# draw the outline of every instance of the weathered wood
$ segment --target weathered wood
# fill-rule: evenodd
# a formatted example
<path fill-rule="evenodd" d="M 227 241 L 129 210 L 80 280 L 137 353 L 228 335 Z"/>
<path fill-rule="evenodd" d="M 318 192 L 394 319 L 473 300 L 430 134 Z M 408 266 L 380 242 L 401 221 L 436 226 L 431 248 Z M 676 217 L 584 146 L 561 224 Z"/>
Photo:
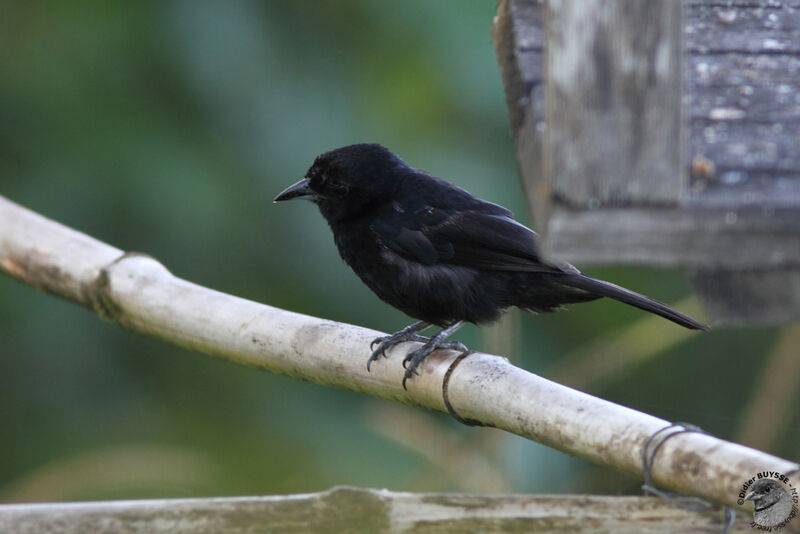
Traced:
<path fill-rule="evenodd" d="M 690 13 L 687 28 L 687 49 L 692 54 L 708 55 L 717 54 L 762 54 L 783 55 L 800 53 L 800 2 L 796 0 L 745 0 L 732 2 L 726 1 L 684 0 L 685 4 Z"/>
<path fill-rule="evenodd" d="M 708 206 L 727 206 L 747 235 L 728 244 L 716 243 L 711 250 L 721 258 L 718 265 L 693 275 L 693 284 L 717 322 L 746 324 L 786 322 L 800 316 L 800 261 L 789 252 L 799 249 L 795 239 L 800 233 L 796 227 L 783 231 L 777 227 L 766 233 L 756 230 L 756 222 L 773 221 L 774 210 L 783 210 L 800 221 L 800 40 L 800 1 L 739 3 L 735 6 L 692 1 L 688 3 L 687 46 L 687 92 L 692 161 L 704 160 L 713 163 L 713 173 L 692 172 L 690 187 L 693 195 Z M 763 264 L 740 270 L 727 258 L 748 254 L 762 259 Z M 742 217 L 746 206 L 757 206 L 749 214 L 758 213 L 763 221 L 749 221 Z M 785 256 L 777 265 L 770 260 L 780 255 Z"/>
<path fill-rule="evenodd" d="M 742 3 L 733 7 L 689 1 L 686 31 L 687 51 L 687 98 L 692 158 L 703 157 L 714 163 L 714 173 L 693 173 L 690 188 L 701 198 L 724 198 L 733 206 L 748 199 L 755 203 L 800 206 L 800 33 L 800 2 L 794 1 Z"/>
<path fill-rule="evenodd" d="M 638 235 L 637 228 L 650 210 L 639 202 L 620 209 L 599 196 L 594 204 L 609 216 L 596 216 L 594 220 L 620 217 L 626 222 L 609 231 L 602 225 L 583 227 L 581 232 L 571 230 L 575 225 L 561 219 L 575 215 L 561 199 L 553 199 L 553 228 L 540 227 L 551 253 L 586 263 L 604 263 L 610 255 L 618 262 L 671 266 L 683 265 L 684 249 L 675 247 L 675 234 L 689 231 L 688 240 L 707 233 L 708 239 L 699 239 L 706 251 L 702 260 L 690 254 L 689 265 L 728 267 L 728 258 L 749 248 L 741 245 L 746 236 L 727 239 L 722 233 L 745 234 L 750 223 L 758 226 L 759 240 L 768 232 L 778 242 L 795 234 L 798 226 L 786 223 L 785 217 L 774 216 L 777 209 L 800 214 L 800 168 L 800 97 L 800 56 L 791 49 L 784 50 L 772 42 L 766 33 L 750 26 L 782 27 L 786 36 L 800 35 L 800 12 L 790 8 L 799 2 L 777 4 L 764 1 L 726 2 L 686 2 L 687 80 L 685 95 L 690 132 L 690 163 L 698 157 L 706 158 L 708 167 L 696 167 L 681 206 L 669 215 L 683 230 L 678 230 L 658 219 L 666 212 L 654 210 L 654 223 L 646 225 L 649 237 L 630 252 L 625 249 L 626 235 Z M 550 196 L 560 187 L 543 181 L 541 170 L 543 135 L 534 134 L 554 128 L 547 120 L 542 85 L 545 44 L 541 28 L 545 6 L 537 0 L 504 0 L 500 5 L 495 31 L 497 52 L 506 86 L 506 94 L 526 188 L 539 204 L 542 196 Z M 736 222 L 707 231 L 705 221 L 717 218 L 719 213 Z M 792 251 L 780 251 L 782 266 L 798 265 L 798 256 Z M 729 33 L 739 37 L 725 46 L 717 38 Z M 619 177 L 590 177 L 586 180 L 606 179 L 613 181 Z M 690 217 L 695 223 L 687 225 L 679 219 Z M 618 232 L 622 226 L 630 228 L 620 236 Z M 766 267 L 775 263 L 769 254 Z M 726 27 L 735 23 L 731 32 Z M 613 255 L 606 252 L 611 245 Z"/>
<path fill-rule="evenodd" d="M 492 29 L 493 37 L 496 44 L 495 49 L 505 88 L 507 105 L 510 111 L 510 119 L 512 131 L 516 132 L 522 127 L 527 113 L 531 110 L 534 116 L 541 119 L 544 115 L 543 105 L 544 41 L 544 33 L 543 11 L 538 2 L 502 2 Z"/>
<path fill-rule="evenodd" d="M 565 159 L 564 153 L 579 159 L 590 152 L 551 144 L 570 145 L 575 139 L 550 133 L 567 119 L 550 108 L 552 98 L 544 99 L 544 57 L 559 58 L 569 51 L 549 51 L 544 38 L 545 3 L 538 0 L 501 0 L 495 30 L 495 45 L 501 66 L 523 182 L 542 241 L 543 253 L 555 260 L 567 260 L 583 265 L 616 263 L 701 269 L 705 274 L 695 277 L 697 290 L 712 312 L 712 320 L 769 323 L 800 316 L 800 294 L 794 281 L 800 274 L 800 60 L 800 0 L 684 1 L 685 43 L 683 102 L 688 155 L 677 175 L 688 176 L 686 188 L 672 207 L 668 203 L 655 207 L 646 197 L 630 198 L 626 206 L 607 193 L 587 203 L 571 180 L 581 178 L 549 163 Z M 707 285 L 711 271 L 731 279 L 741 270 L 769 274 L 771 282 L 760 288 L 751 283 L 729 286 L 725 293 Z M 610 176 L 587 175 L 584 184 L 606 182 L 617 191 L 625 190 L 618 173 Z M 639 9 L 644 4 L 678 4 L 674 2 L 644 2 L 629 0 L 623 4 Z M 563 40 L 573 36 L 578 44 L 590 39 L 577 32 L 562 32 Z M 741 303 L 761 302 L 765 305 L 748 310 Z M 557 12 L 565 2 L 557 0 L 552 2 Z M 663 161 L 664 168 L 672 168 L 675 160 Z M 571 111 L 556 100 L 560 111 Z M 585 61 L 598 61 L 593 55 L 587 55 Z M 579 163 L 576 168 L 587 168 L 589 163 Z M 565 174 L 567 186 L 559 185 Z"/>
<path fill-rule="evenodd" d="M 506 100 L 512 129 L 516 139 L 517 160 L 523 177 L 522 183 L 537 228 L 545 228 L 549 219 L 549 185 L 542 177 L 543 146 L 546 123 L 544 119 L 544 14 L 540 1 L 528 1 L 524 2 L 501 0 L 498 5 L 498 12 L 492 31 L 496 54 L 504 84 Z"/>
<path fill-rule="evenodd" d="M 599 263 L 611 264 L 625 262 L 668 267 L 681 267 L 711 271 L 724 265 L 727 270 L 748 270 L 790 268 L 800 262 L 800 218 L 794 208 L 763 208 L 756 205 L 748 209 L 734 210 L 724 205 L 712 206 L 705 204 L 697 209 L 689 209 L 695 203 L 687 202 L 686 207 L 678 212 L 670 208 L 643 207 L 619 209 L 605 208 L 590 210 L 579 210 L 558 205 L 554 208 L 550 231 L 560 239 L 557 251 L 580 265 Z M 725 250 L 725 256 L 710 255 L 708 251 L 719 252 Z"/>
<path fill-rule="evenodd" d="M 548 3 L 545 92 L 547 129 L 543 174 L 560 202 L 572 206 L 676 204 L 683 190 L 681 128 L 682 34 L 682 2 L 627 0 L 552 0 Z"/>
<path fill-rule="evenodd" d="M 569 495 L 495 495 L 419 494 L 340 487 L 325 492 L 279 496 L 38 504 L 0 505 L 0 532 L 7 534 L 127 534 L 141 533 L 200 534 L 251 534 L 259 532 L 357 533 L 424 532 L 460 533 L 487 532 L 565 533 L 598 532 L 658 534 L 678 532 L 718 534 L 723 520 L 719 511 L 691 512 L 659 499 L 648 497 Z M 751 532 L 747 519 L 740 513 L 733 532 Z"/>

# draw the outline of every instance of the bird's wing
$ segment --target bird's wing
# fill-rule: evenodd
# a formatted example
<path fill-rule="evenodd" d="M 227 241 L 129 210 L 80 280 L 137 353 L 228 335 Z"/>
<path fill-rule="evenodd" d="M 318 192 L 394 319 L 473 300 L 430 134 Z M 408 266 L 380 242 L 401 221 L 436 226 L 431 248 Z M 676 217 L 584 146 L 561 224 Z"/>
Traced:
<path fill-rule="evenodd" d="M 397 209 L 376 219 L 370 226 L 383 244 L 406 259 L 427 265 L 442 264 L 458 265 L 487 270 L 545 272 L 575 272 L 570 265 L 557 266 L 544 263 L 538 255 L 534 232 L 511 218 L 511 212 L 499 206 L 486 202 L 479 201 L 471 206 L 455 208 L 426 205 L 418 207 L 411 212 Z"/>

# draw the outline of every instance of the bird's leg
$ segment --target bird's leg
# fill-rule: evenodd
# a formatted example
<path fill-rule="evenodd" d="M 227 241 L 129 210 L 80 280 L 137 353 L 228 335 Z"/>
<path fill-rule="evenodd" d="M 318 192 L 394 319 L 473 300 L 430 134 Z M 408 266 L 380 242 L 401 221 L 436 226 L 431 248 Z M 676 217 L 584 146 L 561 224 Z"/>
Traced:
<path fill-rule="evenodd" d="M 418 335 L 419 332 L 430 326 L 430 322 L 420 321 L 409 326 L 391 335 L 376 338 L 370 344 L 370 349 L 376 344 L 380 345 L 373 352 L 367 362 L 367 369 L 369 372 L 371 364 L 382 356 L 386 357 L 385 351 L 397 344 L 409 341 L 416 341 L 425 343 L 429 342 L 429 338 Z"/>
<path fill-rule="evenodd" d="M 455 341 L 443 341 L 450 335 L 464 325 L 464 321 L 455 321 L 442 330 L 437 334 L 429 339 L 423 346 L 407 355 L 403 361 L 403 365 L 406 369 L 403 381 L 403 386 L 406 390 L 406 381 L 415 374 L 418 374 L 417 369 L 419 365 L 429 354 L 438 349 L 445 349 L 458 350 L 464 353 L 469 352 L 466 346 L 459 342 Z"/>

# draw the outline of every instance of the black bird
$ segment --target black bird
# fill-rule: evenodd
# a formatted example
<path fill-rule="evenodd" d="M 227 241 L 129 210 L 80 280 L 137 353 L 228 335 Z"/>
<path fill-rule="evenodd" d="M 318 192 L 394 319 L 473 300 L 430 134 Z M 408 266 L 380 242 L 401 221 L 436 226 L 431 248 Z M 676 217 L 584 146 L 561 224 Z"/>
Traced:
<path fill-rule="evenodd" d="M 532 312 L 552 312 L 567 304 L 608 297 L 656 314 L 687 328 L 707 330 L 707 326 L 661 303 L 613 284 L 586 276 L 568 263 L 546 263 L 539 256 L 535 233 L 513 219 L 510 211 L 498 205 L 476 198 L 463 189 L 408 165 L 400 158 L 379 144 L 356 144 L 333 150 L 317 157 L 303 179 L 281 192 L 274 202 L 303 198 L 315 203 L 331 228 L 341 257 L 379 298 L 419 321 L 390 336 L 378 338 L 370 346 L 378 345 L 367 362 L 367 368 L 391 347 L 401 342 L 419 341 L 425 344 L 404 357 L 404 387 L 424 358 L 439 347 L 467 351 L 463 344 L 444 340 L 466 322 L 479 324 L 494 321 L 508 308 L 514 306 Z M 443 328 L 430 339 L 418 333 L 432 325 Z"/>

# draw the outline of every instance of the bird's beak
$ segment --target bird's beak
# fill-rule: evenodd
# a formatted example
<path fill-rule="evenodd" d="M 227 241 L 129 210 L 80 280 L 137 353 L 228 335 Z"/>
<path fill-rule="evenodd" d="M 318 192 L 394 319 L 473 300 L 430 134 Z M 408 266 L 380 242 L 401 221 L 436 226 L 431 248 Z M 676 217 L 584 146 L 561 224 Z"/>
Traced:
<path fill-rule="evenodd" d="M 305 178 L 287 188 L 274 198 L 273 202 L 279 202 L 298 198 L 301 199 L 312 199 L 314 196 L 314 192 L 309 188 L 309 179 Z"/>
<path fill-rule="evenodd" d="M 751 492 L 746 495 L 744 499 L 746 501 L 752 501 L 755 496 L 755 493 L 751 491 Z"/>

